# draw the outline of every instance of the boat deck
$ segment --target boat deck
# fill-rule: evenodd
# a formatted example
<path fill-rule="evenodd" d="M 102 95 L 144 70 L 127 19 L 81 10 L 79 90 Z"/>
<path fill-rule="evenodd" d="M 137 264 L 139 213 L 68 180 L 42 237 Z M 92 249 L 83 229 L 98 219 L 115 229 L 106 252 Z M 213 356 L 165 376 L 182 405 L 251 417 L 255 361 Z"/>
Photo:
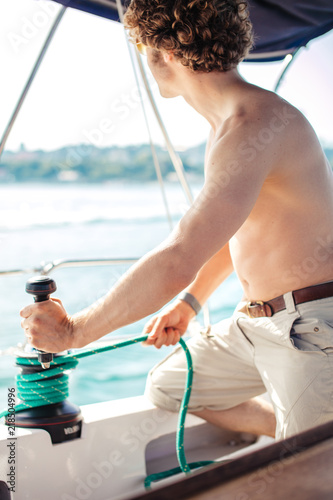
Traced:
<path fill-rule="evenodd" d="M 143 495 L 132 497 L 132 500 L 166 500 L 171 498 L 197 500 L 215 500 L 223 498 L 225 500 L 287 500 L 291 498 L 295 500 L 333 500 L 333 421 L 323 425 L 281 441 L 240 457 L 230 462 L 212 467 L 203 471 L 195 473 L 190 477 L 176 483 L 162 487 L 155 486 L 153 490 Z"/>

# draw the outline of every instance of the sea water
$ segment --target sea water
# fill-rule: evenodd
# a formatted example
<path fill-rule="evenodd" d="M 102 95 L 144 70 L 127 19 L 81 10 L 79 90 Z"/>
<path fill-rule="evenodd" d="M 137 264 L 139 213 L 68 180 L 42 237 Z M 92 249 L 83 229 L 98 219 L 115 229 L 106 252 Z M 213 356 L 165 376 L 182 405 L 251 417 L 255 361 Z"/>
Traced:
<path fill-rule="evenodd" d="M 20 325 L 19 309 L 33 301 L 25 292 L 25 282 L 39 272 L 32 272 L 43 263 L 66 259 L 139 258 L 169 236 L 170 229 L 158 184 L 106 183 L 101 185 L 25 184 L 12 184 L 0 185 L 0 270 L 28 270 L 24 275 L 5 276 L 0 274 L 0 409 L 5 408 L 7 388 L 14 386 L 14 377 L 18 370 L 14 365 L 14 357 L 6 353 L 9 348 L 26 341 Z M 80 405 L 143 394 L 148 370 L 173 349 L 165 347 L 159 350 L 139 344 L 83 359 L 71 376 L 70 400 Z M 61 299 L 68 312 L 72 314 L 88 306 L 106 293 L 130 266 L 124 265 L 67 268 L 55 270 L 51 275 L 55 280 L 58 288 L 54 295 Z M 209 302 L 211 321 L 216 322 L 228 316 L 241 296 L 241 289 L 236 277 L 232 275 L 214 294 Z M 180 186 L 174 183 L 166 183 L 166 192 L 170 211 L 174 225 L 188 209 L 188 203 Z M 140 335 L 147 318 L 109 335 L 115 342 L 134 335 Z M 200 183 L 191 185 L 194 195 L 200 191 Z M 203 324 L 203 315 L 199 314 L 199 323 Z M 154 280 L 154 276 L 147 276 L 147 280 Z"/>

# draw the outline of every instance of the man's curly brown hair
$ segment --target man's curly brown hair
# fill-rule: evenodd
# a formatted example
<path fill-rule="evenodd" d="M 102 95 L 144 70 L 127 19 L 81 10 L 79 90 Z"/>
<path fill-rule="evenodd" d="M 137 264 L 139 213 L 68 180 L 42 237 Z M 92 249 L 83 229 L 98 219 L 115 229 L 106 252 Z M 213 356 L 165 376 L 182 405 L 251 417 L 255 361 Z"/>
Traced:
<path fill-rule="evenodd" d="M 227 71 L 233 68 L 246 57 L 253 43 L 252 26 L 248 16 L 247 3 L 241 0 L 132 0 L 125 15 L 124 21 L 125 27 L 129 30 L 132 41 L 141 42 L 148 47 L 160 50 L 173 51 L 176 58 L 185 66 L 195 71 L 209 72 L 214 71 Z"/>

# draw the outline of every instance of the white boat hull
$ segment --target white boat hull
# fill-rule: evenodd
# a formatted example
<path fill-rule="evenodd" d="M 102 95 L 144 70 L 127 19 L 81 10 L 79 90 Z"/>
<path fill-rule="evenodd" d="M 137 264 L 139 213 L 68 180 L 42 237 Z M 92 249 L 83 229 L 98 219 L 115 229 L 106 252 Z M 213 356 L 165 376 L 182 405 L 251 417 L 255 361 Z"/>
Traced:
<path fill-rule="evenodd" d="M 144 492 L 144 480 L 147 474 L 157 472 L 177 466 L 175 451 L 175 432 L 177 428 L 178 415 L 155 407 L 143 397 L 136 397 L 84 406 L 81 408 L 84 419 L 81 438 L 53 445 L 48 432 L 40 429 L 16 428 L 16 439 L 10 438 L 6 425 L 0 428 L 0 482 L 8 483 L 10 468 L 9 460 L 11 448 L 7 445 L 12 443 L 15 455 L 13 488 L 8 499 L 13 500 L 120 500 Z M 237 433 L 218 430 L 194 416 L 188 414 L 185 435 L 185 445 L 187 460 L 192 461 L 212 459 L 231 454 L 246 447 L 250 444 Z"/>

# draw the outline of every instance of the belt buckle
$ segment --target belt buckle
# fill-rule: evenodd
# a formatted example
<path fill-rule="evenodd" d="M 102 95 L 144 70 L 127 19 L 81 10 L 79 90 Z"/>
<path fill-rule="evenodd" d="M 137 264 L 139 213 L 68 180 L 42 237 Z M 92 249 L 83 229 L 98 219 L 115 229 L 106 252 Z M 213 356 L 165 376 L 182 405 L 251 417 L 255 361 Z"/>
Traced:
<path fill-rule="evenodd" d="M 259 300 L 253 302 L 251 301 L 246 303 L 246 309 L 247 313 L 250 318 L 256 318 L 256 316 L 253 316 L 250 311 L 250 308 L 258 305 L 262 307 L 263 310 L 264 302 Z"/>

